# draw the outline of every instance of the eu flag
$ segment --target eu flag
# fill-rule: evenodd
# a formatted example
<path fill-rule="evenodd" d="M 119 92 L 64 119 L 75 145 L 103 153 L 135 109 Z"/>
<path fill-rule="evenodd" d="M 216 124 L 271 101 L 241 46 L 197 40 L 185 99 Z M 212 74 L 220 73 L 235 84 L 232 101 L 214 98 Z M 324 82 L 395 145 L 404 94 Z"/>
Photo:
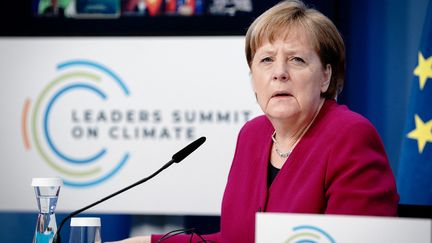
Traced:
<path fill-rule="evenodd" d="M 397 183 L 399 193 L 401 198 L 400 203 L 403 204 L 426 205 L 432 205 L 432 7 L 432 1 L 430 1 L 425 20 L 420 47 L 416 53 L 418 61 L 416 66 L 413 70 L 412 86 L 405 126 L 401 152 Z"/>

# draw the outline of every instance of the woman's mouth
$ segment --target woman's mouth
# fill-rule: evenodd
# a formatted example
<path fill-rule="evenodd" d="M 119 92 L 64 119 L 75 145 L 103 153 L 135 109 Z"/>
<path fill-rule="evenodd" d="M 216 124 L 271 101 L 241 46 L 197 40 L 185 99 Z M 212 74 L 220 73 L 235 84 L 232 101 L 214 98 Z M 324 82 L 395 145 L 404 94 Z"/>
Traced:
<path fill-rule="evenodd" d="M 290 93 L 287 91 L 277 91 L 273 93 L 271 97 L 273 98 L 277 98 L 290 97 L 292 96 L 291 93 Z"/>

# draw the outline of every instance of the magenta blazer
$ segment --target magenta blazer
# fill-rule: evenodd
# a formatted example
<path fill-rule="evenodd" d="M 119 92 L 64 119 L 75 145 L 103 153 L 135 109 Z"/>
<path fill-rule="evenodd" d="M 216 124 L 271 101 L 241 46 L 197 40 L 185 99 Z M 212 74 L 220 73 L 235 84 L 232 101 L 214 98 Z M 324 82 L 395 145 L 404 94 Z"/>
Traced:
<path fill-rule="evenodd" d="M 386 155 L 383 144 L 376 130 L 370 122 L 360 115 L 351 111 L 345 106 L 339 105 L 333 100 L 326 100 L 314 122 L 292 152 L 269 188 L 267 186 L 267 179 L 270 150 L 272 146 L 271 134 L 275 131 L 269 120 L 264 116 L 258 117 L 246 123 L 239 133 L 236 149 L 223 198 L 221 216 L 221 231 L 217 233 L 203 236 L 205 239 L 225 243 L 254 242 L 255 230 L 255 212 L 272 212 L 357 215 L 396 216 L 399 199 L 396 188 L 395 180 Z M 181 235 L 162 242 L 189 242 L 190 236 Z M 155 242 L 160 236 L 153 235 L 151 242 Z M 194 237 L 193 243 L 200 241 L 199 237 Z"/>

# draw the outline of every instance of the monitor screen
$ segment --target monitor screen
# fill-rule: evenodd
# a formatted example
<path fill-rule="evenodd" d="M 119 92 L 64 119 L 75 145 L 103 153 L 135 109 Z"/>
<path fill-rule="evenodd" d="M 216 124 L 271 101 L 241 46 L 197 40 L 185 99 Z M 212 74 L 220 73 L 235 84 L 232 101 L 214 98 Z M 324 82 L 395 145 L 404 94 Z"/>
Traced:
<path fill-rule="evenodd" d="M 7 9 L 0 17 L 0 36 L 213 36 L 244 35 L 248 27 L 257 16 L 278 2 L 280 0 L 268 0 L 264 1 L 254 0 L 29 0 L 25 1 L 7 1 L 2 4 L 2 9 Z M 311 0 L 306 3 L 318 9 L 331 18 L 334 13 L 329 0 L 322 1 Z"/>

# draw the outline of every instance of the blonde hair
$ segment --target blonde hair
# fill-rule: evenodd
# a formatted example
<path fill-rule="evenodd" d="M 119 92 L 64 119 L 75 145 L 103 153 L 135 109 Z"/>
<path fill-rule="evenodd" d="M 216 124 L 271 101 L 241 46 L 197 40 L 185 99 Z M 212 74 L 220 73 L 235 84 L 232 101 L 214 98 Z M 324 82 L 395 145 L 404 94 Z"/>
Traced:
<path fill-rule="evenodd" d="M 338 30 L 331 20 L 315 9 L 309 8 L 302 2 L 297 0 L 283 1 L 269 9 L 257 18 L 250 26 L 246 34 L 245 52 L 247 61 L 250 69 L 255 54 L 258 48 L 267 41 L 272 42 L 279 38 L 285 38 L 291 29 L 299 30 L 306 33 L 306 37 L 310 39 L 312 45 L 319 57 L 324 68 L 330 63 L 332 70 L 332 74 L 329 87 L 325 93 L 321 94 L 324 98 L 334 99 L 341 91 L 343 86 L 345 73 L 345 48 L 343 40 Z"/>

